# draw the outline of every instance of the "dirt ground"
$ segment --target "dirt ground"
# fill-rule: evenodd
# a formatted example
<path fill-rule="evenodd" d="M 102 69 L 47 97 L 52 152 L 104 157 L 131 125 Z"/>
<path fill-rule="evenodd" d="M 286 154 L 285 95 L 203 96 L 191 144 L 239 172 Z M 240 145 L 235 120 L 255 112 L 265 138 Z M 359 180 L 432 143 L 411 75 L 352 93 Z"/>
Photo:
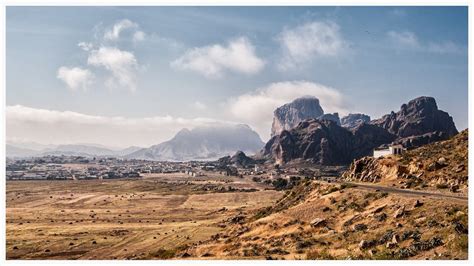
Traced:
<path fill-rule="evenodd" d="M 282 194 L 246 179 L 225 177 L 189 177 L 182 174 L 171 174 L 167 175 L 148 175 L 142 179 L 130 180 L 41 181 L 8 181 L 6 187 L 6 247 L 7 259 L 164 259 L 173 257 L 175 253 L 189 245 L 197 244 L 224 230 L 222 223 L 242 211 L 249 211 L 273 204 Z"/>

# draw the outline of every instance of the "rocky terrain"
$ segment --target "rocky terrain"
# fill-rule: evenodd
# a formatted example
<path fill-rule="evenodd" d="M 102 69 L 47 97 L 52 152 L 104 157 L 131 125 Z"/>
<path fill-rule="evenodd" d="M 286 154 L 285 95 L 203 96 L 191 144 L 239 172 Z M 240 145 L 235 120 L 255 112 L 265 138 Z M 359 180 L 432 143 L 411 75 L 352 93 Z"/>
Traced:
<path fill-rule="evenodd" d="M 177 133 L 171 140 L 137 151 L 126 156 L 126 158 L 167 161 L 209 160 L 213 160 L 234 153 L 239 150 L 249 154 L 253 154 L 259 150 L 264 144 L 256 132 L 246 125 L 241 124 L 237 125 L 224 125 L 204 127 L 198 127 L 191 130 L 184 129 Z"/>
<path fill-rule="evenodd" d="M 305 181 L 285 194 L 276 204 L 258 211 L 243 211 L 220 225 L 227 230 L 198 245 L 192 245 L 177 254 L 179 258 L 196 257 L 208 259 L 243 259 L 419 259 L 467 259 L 468 245 L 467 200 L 447 200 L 442 197 L 426 197 L 385 192 L 376 190 L 369 190 L 349 184 L 329 184 L 312 181 Z"/>
<path fill-rule="evenodd" d="M 388 156 L 379 158 L 365 157 L 355 161 L 351 164 L 350 169 L 343 176 L 345 180 L 350 181 L 376 182 L 406 188 L 416 188 L 421 189 L 428 188 L 449 190 L 453 192 L 461 191 L 467 194 L 468 184 L 468 131 L 467 129 L 447 140 L 433 143 L 411 150 L 399 156 Z"/>
<path fill-rule="evenodd" d="M 370 116 L 363 114 L 358 113 L 352 114 L 352 113 L 348 115 L 341 118 L 341 126 L 347 128 L 353 128 L 363 123 L 368 123 L 370 120 Z"/>
<path fill-rule="evenodd" d="M 348 164 L 353 160 L 372 154 L 374 148 L 392 143 L 401 144 L 407 148 L 413 148 L 437 141 L 444 140 L 458 133 L 451 116 L 447 113 L 438 109 L 435 99 L 431 97 L 418 97 L 401 106 L 401 110 L 384 116 L 378 119 L 367 122 L 368 117 L 361 114 L 355 114 L 344 117 L 343 128 L 338 122 L 338 116 L 336 122 L 332 119 L 313 118 L 304 120 L 298 119 L 307 115 L 304 111 L 311 108 L 306 105 L 313 104 L 313 109 L 319 107 L 319 102 L 306 100 L 303 109 L 298 110 L 299 105 L 294 104 L 296 100 L 290 104 L 277 109 L 275 113 L 274 125 L 280 125 L 280 116 L 285 117 L 283 130 L 279 134 L 272 137 L 266 144 L 264 148 L 260 153 L 262 157 L 277 163 L 286 163 L 293 160 L 306 160 L 313 163 L 325 165 Z M 293 128 L 285 129 L 293 125 L 286 120 L 294 117 L 295 112 L 299 114 L 294 122 L 301 121 Z M 289 105 L 293 109 L 286 115 L 282 115 L 283 111 L 288 111 Z M 277 132 L 274 127 L 271 132 Z M 323 117 L 330 117 L 326 113 Z"/>

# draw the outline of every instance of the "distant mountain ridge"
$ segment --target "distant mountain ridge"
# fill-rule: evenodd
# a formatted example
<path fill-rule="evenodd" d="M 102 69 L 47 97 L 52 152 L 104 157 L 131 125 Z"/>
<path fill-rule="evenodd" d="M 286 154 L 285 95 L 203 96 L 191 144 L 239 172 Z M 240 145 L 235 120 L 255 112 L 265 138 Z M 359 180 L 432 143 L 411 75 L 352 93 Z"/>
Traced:
<path fill-rule="evenodd" d="M 6 157 L 32 157 L 50 155 L 60 156 L 62 155 L 73 156 L 96 157 L 120 157 L 136 151 L 142 148 L 133 146 L 123 149 L 118 150 L 114 150 L 103 147 L 105 146 L 90 144 L 74 144 L 52 145 L 46 145 L 36 144 L 32 147 L 48 147 L 39 150 L 24 148 L 25 145 L 21 145 L 22 147 L 18 147 L 14 144 L 6 144 Z"/>
<path fill-rule="evenodd" d="M 191 130 L 185 128 L 178 132 L 171 140 L 143 149 L 137 151 L 124 157 L 129 158 L 153 160 L 183 161 L 196 160 L 213 160 L 236 152 L 240 150 L 248 154 L 255 154 L 264 144 L 257 133 L 251 129 L 248 125 L 240 124 L 236 125 L 221 125 L 201 127 L 197 127 Z"/>

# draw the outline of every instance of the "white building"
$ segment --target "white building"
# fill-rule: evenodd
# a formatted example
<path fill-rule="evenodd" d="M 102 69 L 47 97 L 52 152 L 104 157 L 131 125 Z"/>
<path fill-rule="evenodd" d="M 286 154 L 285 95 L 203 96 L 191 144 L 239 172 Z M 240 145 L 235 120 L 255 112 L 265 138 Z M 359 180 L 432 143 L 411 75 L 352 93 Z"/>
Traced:
<path fill-rule="evenodd" d="M 376 158 L 377 158 L 388 155 L 399 155 L 403 153 L 405 149 L 404 149 L 402 145 L 391 145 L 386 149 L 375 149 L 373 152 L 373 157 Z"/>

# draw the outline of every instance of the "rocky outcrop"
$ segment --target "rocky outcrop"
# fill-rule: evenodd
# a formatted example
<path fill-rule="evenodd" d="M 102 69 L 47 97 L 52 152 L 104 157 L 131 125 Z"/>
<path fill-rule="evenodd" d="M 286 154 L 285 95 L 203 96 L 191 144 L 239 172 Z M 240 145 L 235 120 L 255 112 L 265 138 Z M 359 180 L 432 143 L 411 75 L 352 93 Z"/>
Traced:
<path fill-rule="evenodd" d="M 340 120 L 339 115 L 338 113 L 331 113 L 333 114 L 327 113 L 329 114 L 323 114 L 323 115 L 318 117 L 317 119 L 322 120 L 330 120 L 336 122 L 336 124 L 340 126 L 341 124 Z"/>
<path fill-rule="evenodd" d="M 448 140 L 436 142 L 414 149 L 408 151 L 400 156 L 391 156 L 378 158 L 366 157 L 356 160 L 352 163 L 348 171 L 343 174 L 343 178 L 348 181 L 383 182 L 398 181 L 393 183 L 406 188 L 430 186 L 440 188 L 451 189 L 452 191 L 463 190 L 467 191 L 468 171 L 467 165 L 468 157 L 468 131 L 465 130 Z"/>
<path fill-rule="evenodd" d="M 218 160 L 218 165 L 222 168 L 228 166 L 230 166 L 242 168 L 246 168 L 255 165 L 256 161 L 248 156 L 247 157 L 245 153 L 241 151 L 237 151 L 233 156 L 227 156 L 223 157 Z"/>
<path fill-rule="evenodd" d="M 277 163 L 285 163 L 297 159 L 308 161 L 319 164 L 328 165 L 337 165 L 348 164 L 355 158 L 369 155 L 375 147 L 394 140 L 395 136 L 382 129 L 372 125 L 363 124 L 351 131 L 338 126 L 336 122 L 329 120 L 310 119 L 300 123 L 298 126 L 290 130 L 285 130 L 279 135 L 273 137 L 265 146 L 261 153 L 264 157 L 273 159 Z"/>
<path fill-rule="evenodd" d="M 446 138 L 453 136 L 458 133 L 451 116 L 447 113 L 438 109 L 435 99 L 431 97 L 422 96 L 414 99 L 405 104 L 402 105 L 400 111 L 391 113 L 383 116 L 382 118 L 370 121 L 370 124 L 378 126 L 397 136 L 401 139 L 409 137 L 418 136 L 434 132 L 442 132 Z"/>
<path fill-rule="evenodd" d="M 347 128 L 353 128 L 361 124 L 370 122 L 370 116 L 364 114 L 356 113 L 354 114 L 350 114 L 341 118 L 341 126 Z"/>
<path fill-rule="evenodd" d="M 315 97 L 307 96 L 296 99 L 290 103 L 284 105 L 278 108 L 274 111 L 274 115 L 271 132 L 271 137 L 280 134 L 284 130 L 288 130 L 296 126 L 301 122 L 307 119 L 313 118 L 317 118 L 323 115 L 324 112 L 320 105 L 319 100 Z"/>

